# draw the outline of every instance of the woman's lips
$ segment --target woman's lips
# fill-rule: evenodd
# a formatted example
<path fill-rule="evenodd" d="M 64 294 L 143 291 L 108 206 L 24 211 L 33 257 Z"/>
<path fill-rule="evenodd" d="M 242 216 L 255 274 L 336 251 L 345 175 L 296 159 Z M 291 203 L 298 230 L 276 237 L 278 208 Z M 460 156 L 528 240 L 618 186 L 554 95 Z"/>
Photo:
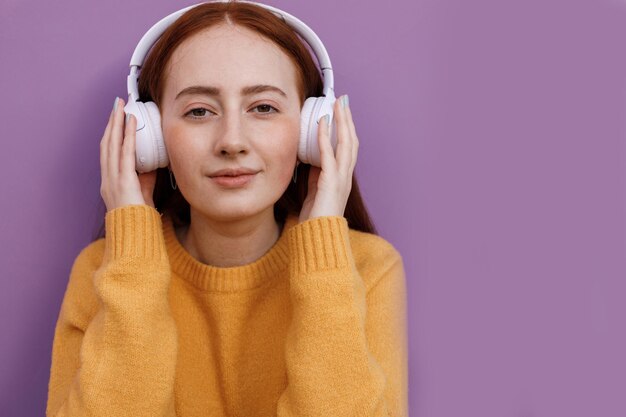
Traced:
<path fill-rule="evenodd" d="M 244 174 L 233 176 L 211 176 L 210 179 L 217 184 L 223 187 L 228 188 L 235 188 L 242 187 L 246 185 L 253 180 L 257 173 L 251 173 L 249 174 Z"/>

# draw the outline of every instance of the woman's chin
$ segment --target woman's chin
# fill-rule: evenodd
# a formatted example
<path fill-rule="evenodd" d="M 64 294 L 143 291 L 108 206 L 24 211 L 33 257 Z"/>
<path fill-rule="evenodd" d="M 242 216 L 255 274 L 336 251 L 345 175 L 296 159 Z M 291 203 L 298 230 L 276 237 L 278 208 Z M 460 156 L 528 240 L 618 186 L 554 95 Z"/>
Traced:
<path fill-rule="evenodd" d="M 210 209 L 206 207 L 192 207 L 192 212 L 195 212 L 210 220 L 225 223 L 229 223 L 242 221 L 265 215 L 269 216 L 271 214 L 273 217 L 273 204 L 268 207 L 261 207 L 243 202 L 236 204 L 222 204 L 218 207 L 212 206 Z"/>

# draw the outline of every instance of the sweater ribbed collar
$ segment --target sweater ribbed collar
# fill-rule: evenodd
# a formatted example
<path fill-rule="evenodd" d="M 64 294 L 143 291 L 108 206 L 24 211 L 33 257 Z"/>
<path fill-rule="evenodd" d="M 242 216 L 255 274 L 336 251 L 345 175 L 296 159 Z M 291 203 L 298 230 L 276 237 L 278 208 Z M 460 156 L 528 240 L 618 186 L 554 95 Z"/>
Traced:
<path fill-rule="evenodd" d="M 287 217 L 284 227 L 279 238 L 275 243 L 265 254 L 255 261 L 245 265 L 233 267 L 218 267 L 202 263 L 193 257 L 182 245 L 178 239 L 171 219 L 167 216 L 162 216 L 165 243 L 173 273 L 184 279 L 200 290 L 219 292 L 235 292 L 259 287 L 282 276 L 286 278 L 289 256 L 287 230 L 298 223 L 298 218 L 292 215 Z"/>

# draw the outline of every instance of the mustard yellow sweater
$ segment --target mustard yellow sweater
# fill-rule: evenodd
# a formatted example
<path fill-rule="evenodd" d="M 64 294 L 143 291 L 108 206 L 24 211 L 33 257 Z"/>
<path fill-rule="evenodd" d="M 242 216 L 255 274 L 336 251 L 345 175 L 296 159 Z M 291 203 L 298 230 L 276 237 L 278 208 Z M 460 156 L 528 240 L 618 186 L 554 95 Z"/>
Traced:
<path fill-rule="evenodd" d="M 132 205 L 108 211 L 105 218 L 106 236 L 83 249 L 74 262 L 55 330 L 46 416 L 62 417 L 126 416 L 130 417 L 259 416 L 301 417 L 312 416 L 408 416 L 408 357 L 405 278 L 401 256 L 388 242 L 377 236 L 349 229 L 344 217 L 319 217 L 299 224 L 297 218 L 289 216 L 278 242 L 256 262 L 239 267 L 220 268 L 203 264 L 191 256 L 178 241 L 170 220 L 148 205 Z"/>

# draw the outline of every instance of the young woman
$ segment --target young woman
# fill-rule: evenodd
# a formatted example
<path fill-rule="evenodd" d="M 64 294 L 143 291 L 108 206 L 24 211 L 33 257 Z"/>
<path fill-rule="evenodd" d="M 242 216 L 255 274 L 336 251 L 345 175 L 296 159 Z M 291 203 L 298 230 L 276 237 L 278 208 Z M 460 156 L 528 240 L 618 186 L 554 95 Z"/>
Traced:
<path fill-rule="evenodd" d="M 140 98 L 158 105 L 169 168 L 140 174 L 135 171 L 136 117 L 124 118 L 124 101 L 117 97 L 101 142 L 101 194 L 106 205 L 105 236 L 85 247 L 74 262 L 55 332 L 46 416 L 408 416 L 408 387 L 405 280 L 401 257 L 390 244 L 375 234 L 353 176 L 359 143 L 346 95 L 334 103 L 337 145 L 333 153 L 327 118 L 320 119 L 318 136 L 321 168 L 297 162 L 301 109 L 306 98 L 322 95 L 322 79 L 307 48 L 289 25 L 262 6 L 246 3 L 205 3 L 188 10 L 165 31 L 146 58 L 139 79 Z"/>

